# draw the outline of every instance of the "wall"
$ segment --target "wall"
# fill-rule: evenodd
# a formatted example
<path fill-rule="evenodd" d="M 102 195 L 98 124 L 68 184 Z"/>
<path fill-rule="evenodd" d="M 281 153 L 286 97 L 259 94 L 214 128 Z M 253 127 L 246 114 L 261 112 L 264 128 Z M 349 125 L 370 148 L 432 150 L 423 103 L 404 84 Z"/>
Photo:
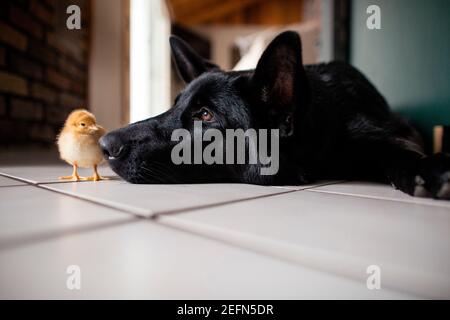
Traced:
<path fill-rule="evenodd" d="M 393 109 L 405 115 L 418 125 L 427 137 L 427 143 L 431 142 L 432 126 L 439 124 L 450 124 L 450 39 L 448 33 L 450 29 L 450 5 L 448 0 L 434 0 L 430 1 L 412 0 L 358 0 L 352 2 L 351 51 L 351 60 L 353 64 L 364 72 L 374 83 L 387 99 Z M 381 30 L 367 30 L 366 25 L 366 9 L 370 4 L 375 4 L 381 7 Z"/>
<path fill-rule="evenodd" d="M 68 0 L 23 0 L 19 1 L 1 0 L 0 5 L 0 145 L 52 145 L 67 115 L 72 109 L 86 106 L 87 94 L 87 74 L 89 15 L 89 8 L 83 0 L 70 1 L 70 4 L 78 4 L 82 10 L 82 30 L 69 31 L 65 25 Z"/>
<path fill-rule="evenodd" d="M 273 38 L 283 31 L 288 30 L 293 30 L 298 32 L 302 36 L 303 54 L 303 60 L 305 64 L 317 63 L 319 53 L 318 42 L 320 25 L 318 21 L 311 21 L 304 23 L 280 27 L 241 26 L 243 27 L 229 26 L 211 26 L 197 27 L 193 29 L 196 32 L 211 41 L 211 60 L 218 65 L 224 70 L 230 70 L 234 68 L 233 59 L 233 47 L 236 46 L 236 41 L 239 39 L 243 40 L 248 37 L 248 43 L 260 39 L 264 42 L 257 51 L 256 56 L 252 57 L 250 64 L 242 69 L 248 69 L 255 68 L 258 61 L 262 53 Z"/>
<path fill-rule="evenodd" d="M 123 92 L 122 75 L 122 4 L 121 0 L 91 0 L 92 10 L 91 53 L 89 63 L 89 105 L 91 110 L 96 116 L 98 122 L 109 130 L 117 128 L 122 125 L 122 96 Z"/>
<path fill-rule="evenodd" d="M 319 53 L 324 60 L 330 57 L 321 53 L 323 50 L 320 42 L 326 42 L 330 39 L 319 39 L 319 33 L 321 28 L 322 0 L 305 0 L 303 1 L 287 1 L 282 3 L 275 1 L 266 2 L 255 5 L 255 11 L 260 11 L 261 15 L 259 24 L 255 24 L 251 17 L 247 17 L 243 20 L 236 20 L 234 23 L 230 21 L 231 24 L 212 24 L 196 26 L 191 29 L 211 41 L 211 60 L 218 64 L 223 70 L 231 70 L 235 65 L 233 54 L 233 49 L 236 45 L 236 40 L 250 42 L 258 38 L 264 38 L 265 42 L 259 53 L 251 67 L 254 68 L 259 57 L 266 45 L 279 33 L 286 30 L 293 30 L 298 32 L 302 35 L 303 49 L 303 59 L 305 64 L 314 63 L 318 61 L 319 57 Z M 291 11 L 288 18 L 285 13 Z M 330 0 L 324 0 L 328 4 Z"/>
<path fill-rule="evenodd" d="M 131 122 L 140 121 L 159 114 L 167 110 L 171 104 L 171 89 L 170 78 L 171 72 L 170 68 L 171 58 L 169 39 L 171 32 L 170 18 L 167 9 L 165 0 L 131 0 L 130 17 L 130 118 Z"/>
<path fill-rule="evenodd" d="M 209 26 L 200 26 L 192 28 L 194 32 L 195 32 L 209 40 L 211 43 L 211 60 L 225 70 L 229 70 L 233 68 L 232 61 L 232 49 L 237 38 L 240 37 L 249 35 L 266 30 L 269 27 L 253 26 L 238 26 L 216 25 L 211 25 Z"/>

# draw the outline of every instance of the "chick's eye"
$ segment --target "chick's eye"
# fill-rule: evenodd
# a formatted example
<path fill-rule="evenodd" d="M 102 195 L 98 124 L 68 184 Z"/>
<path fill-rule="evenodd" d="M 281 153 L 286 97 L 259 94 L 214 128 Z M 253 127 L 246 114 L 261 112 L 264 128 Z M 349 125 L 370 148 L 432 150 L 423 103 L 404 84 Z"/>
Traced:
<path fill-rule="evenodd" d="M 213 115 L 212 114 L 208 109 L 204 108 L 202 108 L 197 114 L 198 119 L 199 119 L 203 121 L 209 122 L 213 119 Z"/>
<path fill-rule="evenodd" d="M 85 127 L 86 124 L 84 123 L 80 123 L 80 126 Z"/>

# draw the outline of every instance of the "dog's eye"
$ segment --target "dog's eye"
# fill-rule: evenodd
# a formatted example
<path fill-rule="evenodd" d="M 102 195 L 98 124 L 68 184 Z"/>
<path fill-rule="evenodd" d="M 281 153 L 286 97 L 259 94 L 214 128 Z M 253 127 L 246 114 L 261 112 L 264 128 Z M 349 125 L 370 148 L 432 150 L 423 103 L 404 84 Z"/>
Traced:
<path fill-rule="evenodd" d="M 203 121 L 208 122 L 212 121 L 213 117 L 212 113 L 206 108 L 202 108 L 196 115 L 197 118 Z"/>

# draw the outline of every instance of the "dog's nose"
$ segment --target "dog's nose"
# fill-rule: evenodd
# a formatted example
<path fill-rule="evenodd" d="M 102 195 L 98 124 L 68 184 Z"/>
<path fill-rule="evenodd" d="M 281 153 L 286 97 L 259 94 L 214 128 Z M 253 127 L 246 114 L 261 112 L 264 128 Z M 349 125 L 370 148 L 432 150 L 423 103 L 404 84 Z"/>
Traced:
<path fill-rule="evenodd" d="M 113 133 L 109 133 L 100 138 L 99 143 L 101 149 L 106 159 L 112 160 L 121 157 L 125 154 L 126 148 L 125 144 L 122 141 L 118 135 Z"/>

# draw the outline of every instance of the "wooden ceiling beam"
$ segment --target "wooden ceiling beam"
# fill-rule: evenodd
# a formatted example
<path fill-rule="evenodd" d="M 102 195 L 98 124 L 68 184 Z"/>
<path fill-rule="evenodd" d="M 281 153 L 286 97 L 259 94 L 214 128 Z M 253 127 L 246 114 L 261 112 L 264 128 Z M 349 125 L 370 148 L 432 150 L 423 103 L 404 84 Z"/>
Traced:
<path fill-rule="evenodd" d="M 227 1 L 221 0 L 209 1 L 201 0 L 200 2 L 203 4 L 202 9 L 196 6 L 200 3 L 196 1 L 191 1 L 191 5 L 184 7 L 184 11 L 179 7 L 171 6 L 175 14 L 174 19 L 177 22 L 184 25 L 196 25 L 219 19 L 234 12 L 238 11 L 266 0 L 241 0 L 233 1 L 229 0 Z M 174 1 L 175 4 L 181 5 L 185 0 Z M 172 0 L 168 1 L 174 4 Z"/>

